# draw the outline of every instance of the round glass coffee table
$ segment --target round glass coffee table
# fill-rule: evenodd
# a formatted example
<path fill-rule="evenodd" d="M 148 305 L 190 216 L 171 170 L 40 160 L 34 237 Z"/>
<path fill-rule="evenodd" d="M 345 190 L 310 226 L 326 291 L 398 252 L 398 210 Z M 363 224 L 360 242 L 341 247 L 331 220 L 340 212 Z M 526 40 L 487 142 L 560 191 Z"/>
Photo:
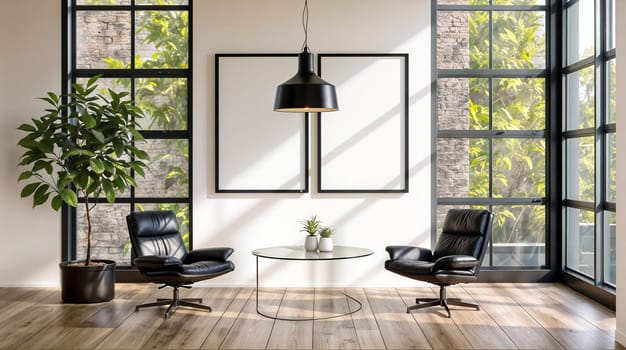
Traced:
<path fill-rule="evenodd" d="M 313 317 L 309 318 L 285 318 L 269 315 L 263 312 L 259 308 L 259 258 L 282 260 L 301 261 L 314 261 L 335 260 L 354 259 L 368 256 L 374 253 L 371 249 L 347 246 L 335 246 L 332 252 L 306 251 L 303 246 L 276 246 L 256 249 L 251 252 L 256 258 L 256 309 L 257 313 L 265 317 L 277 320 L 298 321 L 304 321 L 328 319 L 352 314 L 358 311 L 362 308 L 362 303 L 355 298 L 343 292 L 346 297 L 358 304 L 357 308 L 346 313 L 317 318 Z"/>

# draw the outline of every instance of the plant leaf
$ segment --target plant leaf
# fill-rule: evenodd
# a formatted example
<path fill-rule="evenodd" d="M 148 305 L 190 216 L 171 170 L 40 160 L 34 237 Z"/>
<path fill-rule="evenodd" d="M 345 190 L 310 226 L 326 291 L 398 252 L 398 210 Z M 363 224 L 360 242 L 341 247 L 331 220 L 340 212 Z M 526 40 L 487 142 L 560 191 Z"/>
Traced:
<path fill-rule="evenodd" d="M 118 139 L 117 138 L 112 140 L 112 144 L 116 155 L 117 157 L 121 157 L 124 153 L 124 146 L 122 142 Z"/>
<path fill-rule="evenodd" d="M 90 165 L 93 171 L 97 173 L 98 174 L 102 174 L 105 170 L 104 164 L 103 164 L 102 160 L 101 160 L 97 158 L 92 158 L 94 159 L 90 159 Z"/>
<path fill-rule="evenodd" d="M 115 200 L 115 192 L 113 186 L 110 181 L 103 181 L 102 185 L 108 202 L 112 204 Z"/>
<path fill-rule="evenodd" d="M 74 180 L 75 185 L 79 188 L 83 189 L 87 187 L 89 179 L 89 176 L 86 174 L 81 172 L 77 174 Z"/>
<path fill-rule="evenodd" d="M 95 127 L 97 124 L 97 123 L 96 119 L 85 111 L 81 116 L 82 120 L 86 127 L 90 129 Z"/>
<path fill-rule="evenodd" d="M 51 202 L 51 206 L 53 210 L 58 211 L 60 208 L 63 202 L 63 200 L 61 196 L 59 195 L 57 195 L 53 197 Z"/>
<path fill-rule="evenodd" d="M 34 132 L 38 130 L 33 126 L 28 124 L 27 124 L 22 124 L 16 129 L 28 132 Z"/>
<path fill-rule="evenodd" d="M 89 78 L 89 79 L 87 83 L 87 86 L 90 86 L 94 84 L 102 75 L 96 75 Z"/>
<path fill-rule="evenodd" d="M 78 203 L 76 193 L 69 189 L 65 188 L 60 190 L 59 194 L 64 202 L 73 207 L 76 207 Z"/>
<path fill-rule="evenodd" d="M 34 194 L 33 199 L 33 207 L 40 205 L 44 203 L 48 200 L 50 193 L 48 192 L 49 186 L 50 185 L 45 184 L 41 184 L 43 185 L 39 186 Z"/>
<path fill-rule="evenodd" d="M 29 171 L 25 171 L 21 173 L 18 178 L 18 182 L 29 178 L 33 176 L 33 172 Z"/>
<path fill-rule="evenodd" d="M 29 137 L 25 137 L 18 142 L 18 146 L 19 145 L 25 148 L 32 149 L 38 149 L 39 145 L 39 142 L 36 141 Z"/>
<path fill-rule="evenodd" d="M 143 177 L 145 177 L 145 172 L 143 168 L 146 165 L 142 162 L 138 161 L 134 161 L 129 163 L 130 166 L 135 172 Z"/>
<path fill-rule="evenodd" d="M 34 165 L 32 169 L 32 172 L 38 172 L 39 170 L 46 169 L 47 173 L 51 173 L 52 169 L 52 166 L 47 161 L 43 160 L 37 160 Z"/>
<path fill-rule="evenodd" d="M 147 152 L 146 152 L 142 150 L 136 149 L 134 153 L 137 158 L 145 160 L 150 160 L 150 157 Z"/>
<path fill-rule="evenodd" d="M 32 183 L 25 186 L 24 187 L 21 192 L 21 198 L 24 198 L 29 196 L 34 193 L 37 188 L 41 183 L 39 182 L 35 182 L 37 183 Z"/>
<path fill-rule="evenodd" d="M 142 134 L 134 128 L 129 128 L 129 130 L 136 140 L 144 140 L 144 138 Z"/>
<path fill-rule="evenodd" d="M 37 148 L 42 152 L 45 153 L 52 153 L 54 148 L 54 143 L 49 140 L 43 140 L 40 142 L 39 143 Z"/>
<path fill-rule="evenodd" d="M 88 150 L 75 148 L 76 149 L 72 149 L 62 155 L 61 160 L 65 160 L 70 157 L 80 155 L 91 157 L 95 156 L 94 152 Z"/>
<path fill-rule="evenodd" d="M 94 129 L 92 129 L 91 132 L 94 137 L 100 142 L 103 143 L 105 142 L 105 138 L 102 132 L 98 130 Z"/>

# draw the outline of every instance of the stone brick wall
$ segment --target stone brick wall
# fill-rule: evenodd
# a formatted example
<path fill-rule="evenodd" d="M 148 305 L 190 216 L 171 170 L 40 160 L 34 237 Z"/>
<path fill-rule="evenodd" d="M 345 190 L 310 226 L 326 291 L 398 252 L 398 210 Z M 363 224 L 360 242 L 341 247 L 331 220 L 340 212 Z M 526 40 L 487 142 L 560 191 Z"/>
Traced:
<path fill-rule="evenodd" d="M 130 212 L 130 204 L 97 204 L 91 212 L 92 230 L 92 256 L 93 258 L 114 260 L 120 264 L 130 264 L 130 252 L 123 257 L 123 252 L 124 246 L 129 239 L 125 218 Z M 84 258 L 86 253 L 87 225 L 84 205 L 78 207 L 78 222 L 77 226 L 78 238 L 78 242 L 77 255 L 79 259 Z"/>
<path fill-rule="evenodd" d="M 77 25 L 76 29 L 77 33 L 76 44 L 77 42 L 77 68 L 87 69 L 102 68 L 108 68 L 108 64 L 102 59 L 110 57 L 120 60 L 126 64 L 130 62 L 131 51 L 130 12 L 124 11 L 82 11 L 77 13 L 76 21 Z"/>
<path fill-rule="evenodd" d="M 130 264 L 130 253 L 123 255 L 124 246 L 129 240 L 125 218 L 130 212 L 130 204 L 97 204 L 92 214 L 92 231 L 93 235 L 92 246 L 92 257 L 114 260 L 120 263 Z M 149 162 L 149 168 L 146 172 L 146 178 L 137 177 L 138 187 L 135 194 L 140 197 L 175 197 L 188 195 L 186 189 L 182 195 L 180 186 L 165 179 L 167 174 L 175 165 L 187 170 L 188 166 L 185 157 L 177 156 L 169 140 L 153 140 L 137 144 L 139 147 L 150 154 L 153 160 Z M 81 204 L 78 208 L 77 226 L 78 236 L 78 258 L 85 258 L 87 222 L 84 208 Z"/>
<path fill-rule="evenodd" d="M 437 173 L 436 184 L 438 197 L 469 197 L 469 139 L 437 138 Z M 469 17 L 467 12 L 447 11 L 440 11 L 437 15 L 437 67 L 441 69 L 470 69 L 469 42 Z M 464 78 L 442 78 L 437 81 L 436 113 L 438 130 L 469 130 L 469 80 Z M 452 208 L 451 206 L 437 206 L 437 232 L 440 232 L 443 221 L 448 210 Z M 438 4 L 467 4 L 467 0 L 439 0 Z"/>
<path fill-rule="evenodd" d="M 127 66 L 131 60 L 131 19 L 130 12 L 126 11 L 79 11 L 76 20 L 77 25 L 76 29 L 77 35 L 76 41 L 77 45 L 77 68 L 86 69 L 109 68 L 109 64 L 104 61 L 105 58 L 112 58 L 120 60 Z M 136 37 L 135 48 L 135 55 L 142 57 L 150 57 L 154 51 L 154 48 L 147 44 L 142 43 L 147 33 L 143 32 Z"/>
<path fill-rule="evenodd" d="M 125 64 L 130 63 L 131 51 L 131 36 L 130 13 L 126 11 L 80 11 L 77 15 L 77 68 L 87 69 L 110 68 L 104 59 L 111 58 L 120 60 Z M 138 185 L 136 195 L 142 197 L 173 197 L 188 196 L 187 189 L 165 178 L 174 167 L 181 167 L 185 172 L 188 168 L 187 160 L 178 154 L 174 143 L 187 141 L 163 140 L 151 140 L 136 145 L 150 154 L 151 158 L 145 178 L 137 177 Z M 130 213 L 130 206 L 126 204 L 98 204 L 92 213 L 92 257 L 97 258 L 114 260 L 121 264 L 130 264 L 130 253 L 123 255 L 124 246 L 129 241 L 125 217 Z M 78 241 L 77 258 L 85 258 L 87 224 L 84 206 L 79 206 L 77 221 Z M 150 57 L 154 50 L 150 45 L 140 44 L 147 33 L 141 33 L 136 39 L 136 55 L 143 57 Z M 111 81 L 101 81 L 100 86 L 114 88 Z M 150 209 L 154 209 L 155 205 L 147 205 Z"/>

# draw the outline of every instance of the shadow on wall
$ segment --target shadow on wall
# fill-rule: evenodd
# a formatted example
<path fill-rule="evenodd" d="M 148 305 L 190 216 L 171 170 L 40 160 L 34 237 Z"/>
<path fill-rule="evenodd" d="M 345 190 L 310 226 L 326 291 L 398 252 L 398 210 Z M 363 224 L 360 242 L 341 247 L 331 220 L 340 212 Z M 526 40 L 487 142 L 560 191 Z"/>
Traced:
<path fill-rule="evenodd" d="M 267 214 L 282 201 L 287 198 L 297 199 L 302 198 L 302 194 L 282 194 L 260 193 L 249 194 L 243 193 L 235 194 L 211 193 L 211 197 L 215 198 L 244 199 L 258 199 L 258 202 L 238 215 L 236 219 L 232 219 L 211 236 L 210 240 L 227 241 L 234 241 L 246 231 L 246 227 L 257 218 Z M 337 194 L 329 193 L 319 194 L 313 189 L 310 195 L 312 199 L 353 198 L 362 200 L 333 222 L 333 227 L 341 227 L 375 204 L 381 199 L 398 198 L 403 194 Z M 352 136 L 344 141 L 335 148 L 329 151 L 323 159 L 333 159 L 350 150 L 350 148 L 369 135 L 399 113 L 403 106 L 395 105 L 367 125 L 353 132 Z M 409 179 L 414 178 L 417 174 L 430 166 L 430 158 L 424 158 L 409 168 Z M 421 89 L 409 98 L 409 106 L 414 105 L 430 93 L 430 85 Z M 408 244 L 421 242 L 430 235 L 427 231 L 415 235 L 410 242 L 388 242 Z M 299 183 L 301 175 L 297 174 L 280 186 L 280 188 L 289 188 Z M 398 174 L 384 185 L 385 188 L 392 187 L 400 184 L 403 180 L 403 174 Z M 271 148 L 260 152 L 261 147 L 251 150 L 260 154 L 272 151 L 271 147 L 280 144 L 272 141 L 262 144 Z M 269 262 L 264 264 L 264 268 L 273 271 L 279 270 L 281 266 Z M 360 277 L 355 277 L 355 280 L 369 276 L 380 268 L 376 266 Z M 315 278 L 316 264 L 309 264 L 308 270 Z M 313 160 L 316 160 L 317 147 L 310 147 Z M 237 166 L 242 171 L 246 171 L 247 165 L 243 162 Z M 338 277 L 334 268 L 330 270 L 334 272 L 328 277 L 334 280 Z M 316 183 L 316 172 L 311 172 L 311 183 Z M 316 123 L 312 123 L 313 127 L 312 134 L 316 131 L 315 127 Z M 384 247 L 376 247 L 381 249 L 380 253 L 384 253 Z M 333 83 L 341 84 L 342 80 Z M 409 126 L 413 125 L 409 121 Z M 412 230 L 409 226 L 408 231 Z"/>
<path fill-rule="evenodd" d="M 274 208 L 284 197 L 278 198 L 262 198 L 254 205 L 224 226 L 208 239 L 213 240 L 234 242 L 246 238 L 240 236 L 247 231 L 245 227 L 253 222 L 255 218 L 263 216 Z M 384 194 L 380 195 L 376 194 L 369 194 L 358 204 L 353 206 L 349 211 L 335 219 L 331 225 L 334 227 L 341 227 L 381 200 L 387 199 L 394 195 Z M 387 242 L 387 245 L 392 244 L 411 244 L 416 245 L 427 240 L 430 234 L 430 230 L 428 227 L 425 231 L 414 234 L 409 242 Z M 409 169 L 409 177 L 412 178 L 425 169 L 430 165 L 430 159 L 426 157 Z M 383 272 L 382 267 L 377 265 L 359 276 L 353 276 L 353 281 L 362 281 L 372 277 L 373 274 Z M 286 267 L 279 261 L 263 262 L 263 270 L 275 273 Z M 321 269 L 315 264 L 307 264 L 307 270 L 311 275 L 315 280 L 316 272 Z M 337 269 L 333 268 L 328 276 L 330 280 L 335 282 L 339 280 Z M 384 251 L 384 245 L 380 247 L 375 247 L 376 254 L 386 254 Z M 400 177 L 390 180 L 389 185 L 400 182 Z M 328 194 L 334 198 L 345 198 L 345 195 Z M 405 231 L 410 232 L 415 228 L 407 227 Z M 199 242 L 198 246 L 204 246 Z M 271 196 L 277 196 L 275 193 Z"/>
<path fill-rule="evenodd" d="M 418 36 L 426 34 L 430 29 L 429 0 L 417 6 L 414 0 L 393 1 L 388 4 L 375 0 L 343 1 L 320 0 L 312 7 L 311 28 L 318 28 L 312 31 L 311 46 L 315 53 L 342 52 L 370 52 L 373 46 L 380 52 L 390 52 L 401 51 Z M 276 211 L 285 206 L 315 207 L 318 199 L 320 204 L 330 203 L 334 199 L 351 199 L 337 205 L 342 210 L 331 218 L 334 226 L 350 226 L 361 219 L 364 211 L 385 206 L 377 205 L 391 199 L 405 200 L 407 196 L 400 194 L 348 194 L 316 193 L 314 187 L 309 195 L 260 193 L 251 194 L 241 193 L 215 193 L 214 143 L 209 138 L 208 155 L 199 152 L 208 164 L 199 163 L 205 169 L 196 169 L 197 173 L 208 177 L 204 180 L 208 185 L 206 197 L 199 195 L 198 200 L 215 201 L 216 205 L 235 206 L 239 209 L 229 217 L 221 217 L 219 225 L 201 238 L 205 242 L 214 241 L 239 242 L 244 247 L 252 239 L 251 247 L 261 241 L 250 237 L 252 225 L 256 222 L 265 222 L 264 216 L 279 215 Z M 294 18 L 294 28 L 299 29 L 300 2 L 269 0 L 261 5 L 251 1 L 234 0 L 201 5 L 193 10 L 210 13 L 214 24 L 204 26 L 208 34 L 203 47 L 196 48 L 194 52 L 253 52 L 262 46 L 277 53 L 275 47 L 287 47 L 284 42 L 295 41 L 293 52 L 297 52 L 301 33 L 286 33 L 277 44 L 269 33 L 283 31 L 284 23 L 265 23 L 263 15 L 271 9 L 277 9 L 274 18 Z M 389 107 L 387 111 L 377 113 L 349 133 L 348 137 L 324 152 L 323 161 L 332 161 L 347 153 L 361 141 L 394 119 L 403 107 L 399 105 Z M 268 139 L 249 151 L 244 162 L 233 164 L 238 171 L 245 172 L 265 155 L 279 149 L 284 140 Z M 406 234 L 396 236 L 412 242 L 388 242 L 408 244 L 428 241 L 430 230 L 421 222 L 419 227 L 405 225 Z M 418 152 L 423 159 L 410 159 L 409 178 L 415 180 L 417 174 L 421 177 L 430 165 L 430 153 L 422 149 Z M 420 84 L 409 97 L 409 106 L 421 105 L 430 93 L 430 84 L 419 77 Z M 360 270 L 350 278 L 363 279 L 384 269 L 377 262 L 375 266 L 367 265 L 365 273 Z M 203 79 L 207 82 L 214 82 L 214 58 L 208 55 L 206 59 L 208 69 Z M 315 137 L 310 137 L 311 168 L 316 170 L 317 150 Z M 293 173 L 291 177 L 280 183 L 280 187 L 290 187 L 301 181 L 301 173 Z M 414 116 L 419 114 L 411 108 L 409 127 L 411 137 L 418 131 Z M 252 264 L 245 267 L 254 276 L 252 256 L 246 251 L 240 251 L 241 259 Z M 262 271 L 280 271 L 283 266 L 266 261 Z M 333 280 L 340 278 L 343 265 L 338 265 L 338 270 L 324 274 Z M 215 119 L 208 118 L 206 127 L 208 135 L 214 135 Z M 402 178 L 393 174 L 386 182 L 390 186 L 401 183 Z M 316 116 L 312 114 L 310 124 L 310 135 L 316 135 Z M 252 32 L 243 30 L 239 23 L 248 23 L 259 30 Z M 212 115 L 212 96 L 208 96 L 206 115 Z M 411 70 L 417 57 L 415 49 L 404 49 L 411 53 Z M 316 264 L 309 264 L 304 272 L 315 274 Z M 376 247 L 376 259 L 381 259 L 384 246 Z M 316 171 L 312 171 L 308 180 L 316 184 Z M 324 49 L 315 44 L 315 38 L 325 41 Z M 284 137 L 296 137 L 301 130 L 291 130 L 292 134 Z M 354 32 L 362 27 L 363 34 L 355 37 Z M 343 84 L 341 80 L 330 81 L 337 86 Z M 241 11 L 232 11 L 232 7 L 242 6 Z M 223 19 L 230 12 L 235 18 Z M 332 39 L 326 40 L 328 33 L 334 33 Z M 269 99 L 273 101 L 274 86 Z M 228 42 L 224 39 L 228 33 Z"/>

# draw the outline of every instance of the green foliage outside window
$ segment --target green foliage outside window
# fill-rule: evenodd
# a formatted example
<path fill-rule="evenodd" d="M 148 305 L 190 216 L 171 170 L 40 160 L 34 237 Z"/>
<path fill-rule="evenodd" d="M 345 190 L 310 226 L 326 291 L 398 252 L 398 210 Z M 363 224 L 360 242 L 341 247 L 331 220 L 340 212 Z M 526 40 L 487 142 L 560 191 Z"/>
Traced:
<path fill-rule="evenodd" d="M 493 198 L 524 198 L 545 196 L 545 165 L 546 150 L 545 139 L 507 138 L 471 138 L 469 146 L 469 195 L 475 198 L 490 198 L 490 167 L 492 168 L 491 189 Z M 542 78 L 491 78 L 491 90 L 493 95 L 489 96 L 489 78 L 470 78 L 469 89 L 469 130 L 488 130 L 491 122 L 491 130 L 546 130 L 546 81 Z M 545 69 L 545 16 L 543 12 L 531 11 L 493 11 L 492 69 Z M 545 206 L 539 205 L 494 206 L 495 218 L 493 236 L 493 243 L 545 243 Z M 470 69 L 490 69 L 489 12 L 474 11 L 469 14 Z M 489 117 L 490 107 L 493 115 L 490 122 Z M 491 148 L 493 157 L 490 161 L 489 154 Z"/>
<path fill-rule="evenodd" d="M 136 18 L 136 46 L 150 54 L 142 56 L 139 52 L 134 59 L 136 69 L 188 69 L 189 21 L 189 13 L 185 11 L 138 11 Z M 187 78 L 141 78 L 135 80 L 135 101 L 144 112 L 150 123 L 142 126 L 144 130 L 186 130 L 188 113 L 187 102 Z M 180 142 L 180 140 L 166 140 L 167 149 L 174 150 L 169 153 L 152 155 L 152 163 L 166 168 L 160 170 L 167 175 L 163 180 L 166 188 L 178 189 L 175 197 L 188 197 L 188 169 L 189 159 L 188 142 Z M 185 244 L 189 249 L 189 209 L 186 204 L 172 203 L 170 204 L 158 204 L 158 210 L 171 210 L 175 212 Z M 130 65 L 112 57 L 104 59 L 110 69 L 129 69 Z M 116 83 L 129 89 L 130 79 L 118 78 Z M 168 160 L 182 157 L 186 160 L 183 164 L 176 164 Z M 131 245 L 128 241 L 124 247 L 124 256 L 128 253 Z M 144 210 L 145 206 L 137 203 L 137 210 Z M 170 2 L 157 1 L 157 4 L 165 4 Z"/>

